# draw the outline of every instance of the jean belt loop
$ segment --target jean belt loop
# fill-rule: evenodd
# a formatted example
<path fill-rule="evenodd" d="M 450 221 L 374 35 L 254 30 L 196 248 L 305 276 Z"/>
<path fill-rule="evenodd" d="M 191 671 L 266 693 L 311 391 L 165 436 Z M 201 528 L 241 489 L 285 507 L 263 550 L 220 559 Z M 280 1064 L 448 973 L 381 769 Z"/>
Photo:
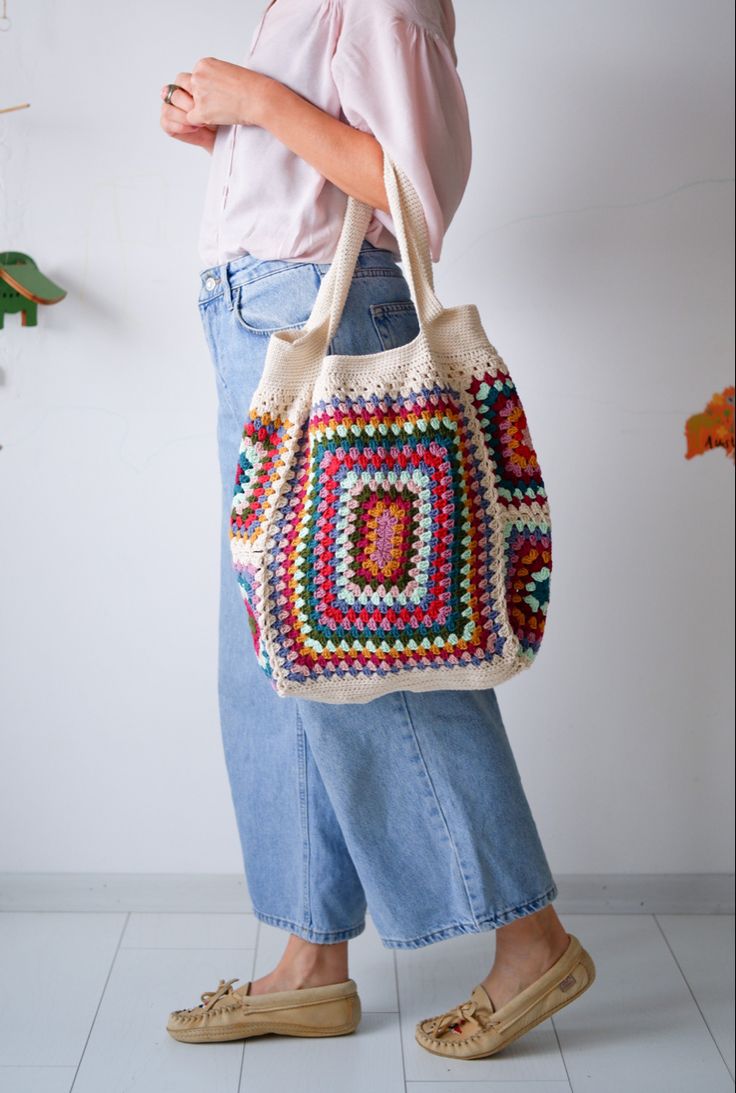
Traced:
<path fill-rule="evenodd" d="M 221 268 L 220 272 L 223 290 L 223 300 L 228 309 L 232 311 L 233 305 L 233 293 L 230 279 L 232 275 L 230 270 L 229 263 L 224 263 Z"/>

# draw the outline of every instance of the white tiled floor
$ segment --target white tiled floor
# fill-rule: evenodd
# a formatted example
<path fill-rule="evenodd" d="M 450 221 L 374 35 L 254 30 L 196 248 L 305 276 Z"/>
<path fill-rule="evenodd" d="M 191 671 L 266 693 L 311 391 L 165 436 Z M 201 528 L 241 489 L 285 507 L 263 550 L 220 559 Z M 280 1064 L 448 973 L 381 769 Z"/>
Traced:
<path fill-rule="evenodd" d="M 372 925 L 351 944 L 350 973 L 360 988 L 364 1016 L 357 1033 L 348 1037 L 309 1039 L 269 1036 L 229 1044 L 185 1045 L 171 1040 L 164 1028 L 168 1011 L 199 1002 L 199 994 L 236 975 L 243 981 L 264 974 L 278 958 L 288 935 L 243 913 L 130 913 L 123 911 L 7 911 L 0 913 L 0 968 L 2 972 L 3 1019 L 0 1025 L 0 1093 L 280 1093 L 561 1093 L 725 1093 L 734 1087 L 734 918 L 726 915 L 563 914 L 565 927 L 580 938 L 596 960 L 598 978 L 589 992 L 493 1058 L 456 1064 L 426 1053 L 413 1039 L 415 1021 L 463 1001 L 492 964 L 494 934 L 467 935 L 413 951 L 384 949 Z"/>

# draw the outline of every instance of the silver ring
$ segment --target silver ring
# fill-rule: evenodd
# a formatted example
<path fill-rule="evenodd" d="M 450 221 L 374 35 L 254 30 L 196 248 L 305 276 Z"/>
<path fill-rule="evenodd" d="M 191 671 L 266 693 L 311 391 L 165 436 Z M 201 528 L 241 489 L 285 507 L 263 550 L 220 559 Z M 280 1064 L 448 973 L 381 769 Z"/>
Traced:
<path fill-rule="evenodd" d="M 173 83 L 169 83 L 167 93 L 164 101 L 170 105 L 173 92 L 177 89 L 185 90 L 179 86 Z"/>

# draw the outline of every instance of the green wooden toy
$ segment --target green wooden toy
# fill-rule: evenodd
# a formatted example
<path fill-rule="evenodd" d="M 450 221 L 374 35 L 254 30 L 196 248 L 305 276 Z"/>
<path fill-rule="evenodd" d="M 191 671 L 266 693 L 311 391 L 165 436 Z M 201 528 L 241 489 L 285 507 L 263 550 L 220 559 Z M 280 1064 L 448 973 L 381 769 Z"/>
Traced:
<path fill-rule="evenodd" d="M 30 256 L 19 252 L 6 251 L 0 253 L 0 330 L 4 325 L 4 315 L 21 311 L 22 326 L 37 326 L 37 305 L 58 303 L 68 293 L 44 275 Z"/>

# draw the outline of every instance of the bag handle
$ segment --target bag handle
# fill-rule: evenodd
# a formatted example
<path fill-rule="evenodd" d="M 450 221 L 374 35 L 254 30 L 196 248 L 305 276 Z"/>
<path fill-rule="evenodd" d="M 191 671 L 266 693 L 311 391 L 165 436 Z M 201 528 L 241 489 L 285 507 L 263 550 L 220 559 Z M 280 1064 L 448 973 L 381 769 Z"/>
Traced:
<path fill-rule="evenodd" d="M 434 291 L 433 274 L 426 221 L 421 203 L 409 178 L 383 147 L 383 175 L 404 272 L 417 313 L 420 328 L 425 329 L 444 309 Z M 299 336 L 290 342 L 293 346 L 313 336 L 317 338 L 316 331 L 322 329 L 322 356 L 326 354 L 327 349 L 338 328 L 352 281 L 358 255 L 373 213 L 373 207 L 349 195 L 342 228 L 332 263 L 322 282 L 309 318 Z"/>

